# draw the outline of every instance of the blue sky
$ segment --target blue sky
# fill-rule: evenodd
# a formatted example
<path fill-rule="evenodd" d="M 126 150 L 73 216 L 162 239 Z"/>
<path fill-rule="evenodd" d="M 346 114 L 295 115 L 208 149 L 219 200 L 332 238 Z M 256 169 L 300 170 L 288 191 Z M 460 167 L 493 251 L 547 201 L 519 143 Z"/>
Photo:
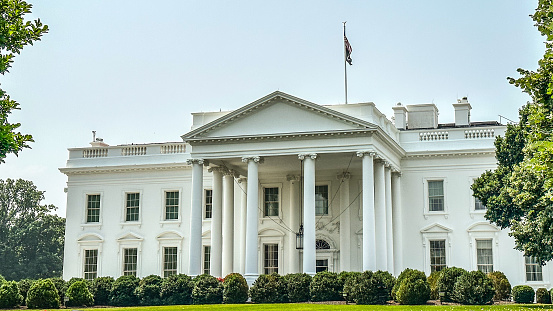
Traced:
<path fill-rule="evenodd" d="M 534 12 L 537 1 L 501 0 L 432 1 L 428 0 L 360 1 L 169 1 L 45 0 L 33 2 L 33 13 L 28 18 L 39 18 L 50 27 L 50 32 L 33 46 L 27 46 L 15 60 L 13 68 L 1 80 L 2 88 L 21 104 L 22 110 L 14 113 L 9 120 L 22 123 L 21 132 L 33 134 L 36 142 L 17 157 L 10 155 L 0 167 L 0 178 L 22 178 L 34 181 L 38 188 L 46 191 L 46 203 L 58 205 L 60 215 L 65 215 L 65 176 L 58 171 L 68 158 L 67 148 L 88 146 L 94 129 L 110 145 L 133 143 L 178 141 L 191 127 L 191 112 L 235 109 L 277 90 L 320 104 L 338 104 L 344 101 L 344 80 L 342 22 L 347 20 L 347 34 L 353 49 L 353 66 L 348 66 L 349 103 L 371 101 L 390 118 L 394 104 L 435 103 L 440 109 L 440 123 L 453 122 L 453 102 L 468 95 L 474 121 L 497 120 L 499 114 L 516 120 L 519 109 L 530 98 L 507 82 L 506 77 L 517 76 L 516 68 L 535 69 L 544 49 L 544 44 L 529 15 Z"/>

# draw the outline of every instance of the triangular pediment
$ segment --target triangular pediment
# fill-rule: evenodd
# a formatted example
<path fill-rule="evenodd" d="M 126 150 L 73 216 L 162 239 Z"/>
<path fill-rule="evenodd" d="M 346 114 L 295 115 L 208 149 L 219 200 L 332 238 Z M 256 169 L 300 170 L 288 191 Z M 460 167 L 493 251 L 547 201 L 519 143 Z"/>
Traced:
<path fill-rule="evenodd" d="M 501 230 L 496 226 L 488 222 L 479 222 L 470 226 L 467 230 L 469 232 L 497 232 Z"/>
<path fill-rule="evenodd" d="M 252 103 L 223 116 L 182 136 L 185 141 L 190 141 L 206 139 L 213 139 L 235 137 L 260 137 L 279 135 L 333 132 L 346 132 L 373 129 L 377 127 L 370 123 L 316 104 L 277 91 Z"/>
<path fill-rule="evenodd" d="M 164 232 L 158 235 L 157 238 L 159 240 L 179 240 L 183 238 L 183 237 L 179 232 L 173 231 L 166 231 L 168 232 Z"/>
<path fill-rule="evenodd" d="M 428 226 L 420 230 L 421 233 L 448 233 L 453 231 L 449 228 L 443 225 L 436 223 L 433 224 Z"/>
<path fill-rule="evenodd" d="M 131 241 L 142 241 L 144 238 L 141 236 L 132 232 L 128 232 L 130 233 L 127 233 L 117 239 L 118 242 Z"/>
<path fill-rule="evenodd" d="M 99 235 L 95 233 L 88 233 L 79 237 L 77 240 L 78 243 L 100 243 L 104 241 L 104 239 Z"/>

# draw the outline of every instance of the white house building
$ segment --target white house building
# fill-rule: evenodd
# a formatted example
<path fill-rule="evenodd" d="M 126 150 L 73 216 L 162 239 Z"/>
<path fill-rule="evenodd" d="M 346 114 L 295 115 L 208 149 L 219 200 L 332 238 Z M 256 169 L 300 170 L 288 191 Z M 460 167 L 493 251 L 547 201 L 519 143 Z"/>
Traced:
<path fill-rule="evenodd" d="M 233 111 L 194 113 L 192 130 L 181 137 L 184 142 L 110 146 L 97 139 L 88 147 L 70 149 L 66 167 L 60 169 L 67 177 L 67 221 L 63 278 L 132 275 L 142 277 L 152 274 L 165 276 L 177 273 L 196 275 L 207 273 L 220 277 L 232 272 L 244 274 L 250 284 L 261 274 L 276 272 L 283 274 L 296 272 L 386 270 L 397 276 L 405 268 L 418 269 L 428 273 L 450 266 L 487 272 L 498 270 L 506 274 L 512 285 L 524 284 L 549 288 L 552 272 L 551 265 L 542 266 L 513 248 L 514 242 L 507 233 L 484 219 L 486 207 L 473 197 L 470 186 L 481 173 L 496 166 L 493 143 L 496 136 L 503 135 L 506 127 L 496 122 L 470 122 L 471 106 L 465 97 L 454 104 L 455 123 L 438 123 L 438 110 L 434 104 L 394 106 L 394 124 L 371 103 L 322 106 L 278 91 Z"/>

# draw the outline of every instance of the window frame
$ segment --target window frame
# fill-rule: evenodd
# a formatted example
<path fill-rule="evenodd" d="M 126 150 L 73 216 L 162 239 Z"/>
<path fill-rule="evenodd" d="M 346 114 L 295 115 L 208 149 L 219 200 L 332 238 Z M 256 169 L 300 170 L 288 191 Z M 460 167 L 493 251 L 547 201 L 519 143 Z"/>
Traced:
<path fill-rule="evenodd" d="M 123 247 L 122 257 L 123 255 L 122 261 L 123 265 L 122 267 L 122 271 L 121 275 L 134 275 L 136 277 L 138 274 L 138 257 L 139 252 L 137 247 L 125 247 L 124 249 Z M 133 270 L 126 270 L 126 266 L 128 265 L 132 265 L 134 263 L 128 263 L 126 262 L 127 256 L 127 251 L 131 251 L 129 250 L 134 250 L 135 252 L 134 256 L 135 258 L 134 267 L 134 274 L 125 274 L 129 271 L 133 271 Z"/>
<path fill-rule="evenodd" d="M 177 246 L 170 245 L 168 246 L 162 246 L 162 254 L 161 270 L 162 268 L 161 274 L 163 278 L 169 277 L 170 275 L 174 275 L 179 274 L 179 247 Z M 166 269 L 166 253 L 167 249 L 174 249 L 175 252 L 174 257 L 175 255 L 174 269 L 168 270 L 170 269 Z M 174 270 L 174 273 L 166 275 L 166 271 L 172 271 Z"/>
<path fill-rule="evenodd" d="M 201 256 L 202 264 L 202 274 L 206 274 L 206 263 L 210 264 L 209 265 L 207 274 L 211 274 L 211 245 L 208 245 L 202 244 L 202 258 Z M 210 251 L 209 254 L 209 258 L 206 262 L 206 249 L 208 246 Z"/>
<path fill-rule="evenodd" d="M 182 250 L 182 243 L 184 238 L 180 232 L 175 230 L 168 230 L 160 233 L 156 238 L 158 245 L 158 268 L 159 274 L 157 275 L 164 276 L 164 247 L 177 247 L 177 265 L 176 263 L 177 274 L 182 273 L 182 263 L 183 259 Z"/>
<path fill-rule="evenodd" d="M 211 220 L 213 215 L 213 190 L 210 188 L 204 188 L 202 198 L 203 198 L 202 205 L 203 203 L 202 214 L 202 219 L 205 220 Z M 211 195 L 211 203 L 209 203 L 211 216 L 209 217 L 207 217 L 207 207 L 208 205 L 207 200 L 208 196 L 207 195 L 207 191 L 210 191 Z"/>
<path fill-rule="evenodd" d="M 259 189 L 259 205 L 262 209 L 260 217 L 262 221 L 271 219 L 281 221 L 283 216 L 282 198 L 282 194 L 283 190 L 282 183 L 266 183 L 268 184 L 263 183 Z M 278 188 L 278 216 L 269 216 L 265 215 L 265 188 Z"/>
<path fill-rule="evenodd" d="M 470 197 L 470 211 L 471 217 L 474 217 L 474 215 L 479 215 L 483 216 L 487 211 L 487 208 L 482 202 L 482 206 L 484 206 L 484 209 L 476 209 L 477 198 L 473 196 L 473 190 L 471 189 L 472 183 L 473 185 L 477 177 L 470 177 L 469 180 L 470 185 L 469 185 L 468 189 L 468 193 Z"/>
<path fill-rule="evenodd" d="M 448 260 L 446 243 L 446 239 L 441 238 L 439 239 L 429 239 L 428 243 L 429 247 L 428 246 L 429 251 L 429 255 L 430 273 L 437 271 L 437 272 L 442 270 L 443 269 L 448 267 L 447 264 Z M 432 246 L 433 242 L 443 242 L 443 253 L 444 263 L 442 264 L 435 264 L 433 265 L 432 260 L 433 259 L 432 252 L 433 248 Z M 435 269 L 433 269 L 433 266 L 441 268 L 439 270 Z M 439 256 L 434 256 L 437 257 Z"/>
<path fill-rule="evenodd" d="M 182 220 L 181 214 L 182 208 L 182 193 L 181 189 L 177 189 L 169 188 L 167 189 L 162 189 L 162 215 L 161 215 L 163 224 L 164 223 L 180 223 Z M 167 219 L 167 194 L 170 193 L 177 193 L 178 197 L 177 199 L 178 199 L 176 206 L 177 210 L 176 215 L 177 213 L 177 218 L 175 219 Z"/>
<path fill-rule="evenodd" d="M 447 198 L 448 198 L 447 191 L 447 178 L 439 176 L 431 177 L 423 177 L 423 189 L 424 215 L 426 219 L 428 216 L 437 215 L 443 215 L 446 219 L 449 213 L 448 209 Z M 430 211 L 430 201 L 429 182 L 434 182 L 437 181 L 441 181 L 443 189 L 443 211 Z"/>
<path fill-rule="evenodd" d="M 523 258 L 524 270 L 523 268 L 524 278 L 525 282 L 531 284 L 543 284 L 547 283 L 545 280 L 546 272 L 544 275 L 543 271 L 545 266 L 542 266 L 538 263 L 529 263 L 532 265 L 536 265 L 540 267 L 541 276 L 541 280 L 528 280 L 528 273 L 527 268 L 529 264 L 526 261 L 527 258 L 532 258 L 534 257 L 524 256 L 523 254 Z"/>
<path fill-rule="evenodd" d="M 117 238 L 118 247 L 119 247 L 118 251 L 119 263 L 118 276 L 124 276 L 124 249 L 137 248 L 137 272 L 136 277 L 142 277 L 141 269 L 142 267 L 142 247 L 144 238 L 141 236 L 133 232 L 129 232 Z"/>
<path fill-rule="evenodd" d="M 103 237 L 96 233 L 86 233 L 81 235 L 76 239 L 80 249 L 79 254 L 79 259 L 80 263 L 79 268 L 79 275 L 84 279 L 85 268 L 84 270 L 85 260 L 85 255 L 87 250 L 91 250 L 95 249 L 98 250 L 97 257 L 97 277 L 103 276 L 102 273 L 102 262 L 103 244 L 104 240 Z"/>
<path fill-rule="evenodd" d="M 262 267 L 263 274 L 271 274 L 274 272 L 279 273 L 280 267 L 281 256 L 279 247 L 280 248 L 278 243 L 263 243 L 262 246 L 263 257 L 262 259 L 263 265 L 263 269 Z M 268 260 L 275 261 L 275 259 L 267 259 L 268 256 L 267 249 L 270 246 L 276 248 L 271 252 L 276 253 L 276 271 L 274 271 L 267 273 L 270 269 L 275 269 L 275 267 L 271 267 L 266 265 L 266 264 Z"/>
<path fill-rule="evenodd" d="M 495 271 L 494 266 L 495 268 L 494 251 L 493 242 L 494 242 L 493 238 L 475 238 L 475 242 L 476 260 L 476 270 L 484 272 L 486 274 Z M 479 256 L 478 255 L 479 248 L 478 247 L 479 241 L 489 241 L 490 245 L 491 257 L 492 262 L 491 264 L 483 263 L 479 263 L 478 260 Z M 485 266 L 491 266 L 491 271 L 484 271 L 480 270 L 480 266 L 484 267 Z"/>
<path fill-rule="evenodd" d="M 82 202 L 83 210 L 82 214 L 81 227 L 84 231 L 85 228 L 101 228 L 103 221 L 103 214 L 104 214 L 102 210 L 104 205 L 104 195 L 103 191 L 87 190 L 82 192 Z M 100 195 L 100 203 L 99 222 L 87 222 L 88 214 L 88 195 Z"/>
<path fill-rule="evenodd" d="M 445 254 L 446 260 L 446 267 L 451 267 L 451 237 L 452 229 L 438 223 L 434 223 L 421 229 L 422 239 L 423 261 L 424 272 L 428 275 L 431 275 L 431 270 L 430 263 L 431 265 L 430 255 L 430 240 L 445 240 L 445 246 L 446 250 Z"/>
<path fill-rule="evenodd" d="M 102 199 L 101 195 L 97 193 L 92 194 L 87 192 L 86 197 L 86 208 L 85 223 L 88 224 L 98 224 L 100 223 L 101 215 L 101 207 Z M 89 201 L 89 198 L 93 196 L 97 196 L 98 198 L 98 208 L 91 208 L 90 205 L 91 201 Z M 91 221 L 89 220 L 90 212 L 91 209 L 98 210 L 97 221 Z"/>
<path fill-rule="evenodd" d="M 86 280 L 93 280 L 99 277 L 98 273 L 99 257 L 99 249 L 97 248 L 86 248 L 88 249 L 84 249 L 83 256 L 83 279 Z M 96 252 L 95 253 L 96 261 L 94 265 L 95 269 L 94 273 L 94 277 L 91 279 L 87 278 L 87 273 L 91 273 L 87 271 L 87 253 L 92 251 Z"/>
<path fill-rule="evenodd" d="M 316 189 L 318 188 L 315 188 L 315 216 L 319 218 L 324 218 L 326 217 L 331 218 L 332 216 L 332 208 L 331 203 L 333 195 L 332 191 L 331 182 L 330 181 L 326 181 L 322 182 L 316 182 L 315 187 L 327 186 L 327 196 L 328 194 L 327 203 L 327 214 L 325 214 L 317 215 L 316 210 L 317 209 L 316 204 L 317 200 L 316 199 Z"/>
<path fill-rule="evenodd" d="M 142 189 L 123 189 L 121 197 L 122 206 L 121 215 L 121 226 L 136 226 L 141 227 L 142 223 L 142 213 L 144 208 L 143 203 L 144 196 Z M 138 203 L 138 221 L 126 221 L 127 207 L 127 194 L 132 194 L 136 192 L 139 196 Z"/>

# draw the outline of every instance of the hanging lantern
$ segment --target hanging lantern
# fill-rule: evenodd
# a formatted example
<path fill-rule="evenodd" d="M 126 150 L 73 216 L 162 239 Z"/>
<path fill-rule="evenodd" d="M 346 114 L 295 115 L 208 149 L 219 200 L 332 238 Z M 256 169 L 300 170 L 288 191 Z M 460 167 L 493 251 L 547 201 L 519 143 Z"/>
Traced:
<path fill-rule="evenodd" d="M 300 232 L 296 233 L 296 249 L 303 249 L 303 225 L 300 225 L 299 231 Z"/>

